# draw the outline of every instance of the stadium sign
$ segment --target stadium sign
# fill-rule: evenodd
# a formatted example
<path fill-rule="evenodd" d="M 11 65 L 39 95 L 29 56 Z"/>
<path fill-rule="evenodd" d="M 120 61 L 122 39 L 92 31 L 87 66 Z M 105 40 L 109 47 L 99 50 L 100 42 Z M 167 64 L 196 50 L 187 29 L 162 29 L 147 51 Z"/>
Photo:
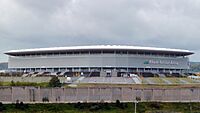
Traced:
<path fill-rule="evenodd" d="M 149 61 L 144 61 L 144 64 L 156 64 L 169 65 L 178 65 L 178 62 L 170 60 L 147 60 Z"/>

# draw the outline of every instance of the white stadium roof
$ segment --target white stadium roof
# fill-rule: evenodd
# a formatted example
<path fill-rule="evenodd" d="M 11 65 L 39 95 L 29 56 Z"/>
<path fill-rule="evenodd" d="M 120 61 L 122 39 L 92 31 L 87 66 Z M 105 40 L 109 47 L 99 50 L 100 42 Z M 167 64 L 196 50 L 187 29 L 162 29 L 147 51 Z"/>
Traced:
<path fill-rule="evenodd" d="M 93 45 L 91 46 L 75 46 L 63 47 L 59 47 L 43 48 L 26 49 L 15 50 L 11 50 L 4 53 L 7 54 L 21 53 L 38 52 L 45 52 L 52 51 L 50 52 L 55 51 L 62 51 L 79 50 L 134 50 L 141 51 L 139 50 L 144 51 L 152 51 L 169 52 L 175 52 L 180 53 L 193 54 L 193 52 L 188 50 L 178 49 L 161 48 L 153 47 L 149 47 L 133 46 L 116 45 Z"/>

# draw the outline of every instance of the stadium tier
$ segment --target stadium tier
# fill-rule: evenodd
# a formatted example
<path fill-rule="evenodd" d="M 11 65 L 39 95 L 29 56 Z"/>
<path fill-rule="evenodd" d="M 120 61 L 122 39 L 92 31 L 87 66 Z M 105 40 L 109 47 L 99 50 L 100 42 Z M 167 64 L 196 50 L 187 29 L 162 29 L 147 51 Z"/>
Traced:
<path fill-rule="evenodd" d="M 14 71 L 27 72 L 48 72 L 56 74 L 57 73 L 61 74 L 65 74 L 69 76 L 127 76 L 132 73 L 136 73 L 140 75 L 140 73 L 146 73 L 147 76 L 153 74 L 161 75 L 164 73 L 178 74 L 187 73 L 189 69 L 189 60 L 188 56 L 194 53 L 188 50 L 176 49 L 161 48 L 149 47 L 127 46 L 113 45 L 96 45 L 94 46 L 78 46 L 64 47 L 44 48 L 34 49 L 12 50 L 5 53 L 5 54 L 9 55 L 9 62 L 8 66 L 10 70 Z"/>

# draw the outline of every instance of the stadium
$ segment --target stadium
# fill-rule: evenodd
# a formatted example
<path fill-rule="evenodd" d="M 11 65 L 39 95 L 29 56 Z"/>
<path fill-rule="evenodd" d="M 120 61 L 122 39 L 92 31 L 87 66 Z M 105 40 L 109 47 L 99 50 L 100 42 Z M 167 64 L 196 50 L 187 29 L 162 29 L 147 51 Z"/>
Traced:
<path fill-rule="evenodd" d="M 149 47 L 127 46 L 113 45 L 96 45 L 94 46 L 78 46 L 64 47 L 44 48 L 32 49 L 12 50 L 5 53 L 5 54 L 9 55 L 9 62 L 8 66 L 10 70 L 20 72 L 24 72 L 41 73 L 45 74 L 46 73 L 50 73 L 56 75 L 79 76 L 94 76 L 99 77 L 106 76 L 119 77 L 126 76 L 130 74 L 139 74 L 145 76 L 151 76 L 157 74 L 161 76 L 164 74 L 173 74 L 177 75 L 189 73 L 189 60 L 188 56 L 194 53 L 188 50 L 176 49 L 161 48 Z"/>

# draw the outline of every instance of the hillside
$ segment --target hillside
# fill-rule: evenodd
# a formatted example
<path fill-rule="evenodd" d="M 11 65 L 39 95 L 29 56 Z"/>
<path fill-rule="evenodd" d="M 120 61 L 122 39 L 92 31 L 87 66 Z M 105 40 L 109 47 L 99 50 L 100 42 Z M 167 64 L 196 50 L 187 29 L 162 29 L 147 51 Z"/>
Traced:
<path fill-rule="evenodd" d="M 200 72 L 200 62 L 190 62 L 191 67 L 191 71 L 196 72 Z"/>

